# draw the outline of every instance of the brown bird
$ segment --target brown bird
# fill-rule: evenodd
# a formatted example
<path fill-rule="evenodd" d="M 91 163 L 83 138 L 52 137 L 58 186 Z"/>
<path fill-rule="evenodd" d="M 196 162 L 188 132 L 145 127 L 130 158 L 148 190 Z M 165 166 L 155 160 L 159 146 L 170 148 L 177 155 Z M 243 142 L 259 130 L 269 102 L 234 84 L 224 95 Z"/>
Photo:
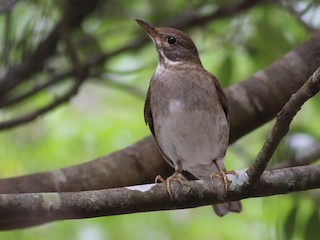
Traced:
<path fill-rule="evenodd" d="M 145 120 L 149 127 L 164 158 L 175 170 L 173 174 L 166 179 L 168 191 L 170 195 L 170 182 L 180 173 L 189 180 L 201 179 L 206 180 L 217 174 L 221 175 L 227 188 L 225 173 L 224 158 L 229 141 L 228 101 L 216 77 L 204 69 L 199 58 L 198 52 L 191 38 L 181 31 L 172 28 L 162 27 L 155 27 L 141 19 L 136 19 L 139 25 L 146 31 L 153 41 L 156 47 L 158 55 L 158 65 L 150 83 L 145 104 L 144 113 Z M 217 216 L 223 216 L 229 212 L 240 212 L 242 208 L 239 201 L 212 205 Z"/>

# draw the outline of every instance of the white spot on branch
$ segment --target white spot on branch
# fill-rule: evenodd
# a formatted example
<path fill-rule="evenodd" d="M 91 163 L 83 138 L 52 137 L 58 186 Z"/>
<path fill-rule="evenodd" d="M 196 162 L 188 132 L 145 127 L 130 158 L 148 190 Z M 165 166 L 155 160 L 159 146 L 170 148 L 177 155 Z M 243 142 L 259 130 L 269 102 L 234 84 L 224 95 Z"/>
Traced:
<path fill-rule="evenodd" d="M 41 195 L 43 200 L 42 203 L 42 207 L 47 210 L 55 209 L 59 209 L 61 205 L 61 199 L 58 193 L 42 193 L 44 194 L 39 194 Z"/>
<path fill-rule="evenodd" d="M 154 184 L 143 184 L 145 185 L 140 185 L 125 187 L 130 190 L 143 192 L 147 192 L 154 186 L 156 185 Z"/>
<path fill-rule="evenodd" d="M 238 170 L 233 174 L 226 174 L 226 177 L 229 182 L 230 180 L 229 190 L 232 191 L 236 190 L 237 188 L 241 188 L 243 185 L 248 184 L 248 180 L 249 180 L 248 176 L 246 172 L 246 170 Z"/>

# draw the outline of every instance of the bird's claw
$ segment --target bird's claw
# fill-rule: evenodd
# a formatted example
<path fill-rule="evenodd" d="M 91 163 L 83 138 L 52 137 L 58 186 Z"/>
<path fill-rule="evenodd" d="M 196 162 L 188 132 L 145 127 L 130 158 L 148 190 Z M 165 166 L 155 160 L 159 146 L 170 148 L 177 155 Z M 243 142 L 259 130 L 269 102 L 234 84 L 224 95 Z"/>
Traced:
<path fill-rule="evenodd" d="M 178 182 L 178 183 L 182 184 L 182 180 L 178 177 L 174 176 L 171 176 L 166 179 L 165 180 L 162 176 L 158 175 L 157 175 L 155 179 L 155 183 L 164 183 L 165 181 L 166 185 L 166 188 L 168 193 L 171 200 L 173 200 L 173 196 L 171 192 L 171 188 L 170 183 L 172 181 Z"/>
<path fill-rule="evenodd" d="M 219 173 L 212 172 L 210 176 L 211 180 L 212 180 L 214 176 L 219 177 L 221 177 L 223 181 L 224 184 L 225 196 L 227 196 L 228 186 L 228 182 L 226 177 L 226 173 L 222 171 L 218 174 Z"/>

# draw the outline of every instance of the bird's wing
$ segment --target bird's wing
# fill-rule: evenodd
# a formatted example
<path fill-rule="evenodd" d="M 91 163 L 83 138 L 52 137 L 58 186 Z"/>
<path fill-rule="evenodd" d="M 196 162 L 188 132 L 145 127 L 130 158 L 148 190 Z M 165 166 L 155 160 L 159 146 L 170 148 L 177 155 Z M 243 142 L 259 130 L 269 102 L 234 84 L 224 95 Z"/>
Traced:
<path fill-rule="evenodd" d="M 212 74 L 210 73 L 211 78 L 216 88 L 218 99 L 221 104 L 227 118 L 228 120 L 229 118 L 229 106 L 227 98 L 223 90 L 222 89 L 220 84 L 216 77 Z"/>
<path fill-rule="evenodd" d="M 150 85 L 147 92 L 147 94 L 144 107 L 144 115 L 145 123 L 149 126 L 150 130 L 154 137 L 155 137 L 153 122 L 153 120 L 151 108 L 150 102 L 151 90 Z"/>
<path fill-rule="evenodd" d="M 155 141 L 160 152 L 163 157 L 171 167 L 174 167 L 174 165 L 172 161 L 170 159 L 162 150 L 159 145 L 154 129 L 152 111 L 150 101 L 151 94 L 151 90 L 150 85 L 147 92 L 147 94 L 144 107 L 144 115 L 145 123 L 148 125 L 151 132 L 154 137 Z"/>

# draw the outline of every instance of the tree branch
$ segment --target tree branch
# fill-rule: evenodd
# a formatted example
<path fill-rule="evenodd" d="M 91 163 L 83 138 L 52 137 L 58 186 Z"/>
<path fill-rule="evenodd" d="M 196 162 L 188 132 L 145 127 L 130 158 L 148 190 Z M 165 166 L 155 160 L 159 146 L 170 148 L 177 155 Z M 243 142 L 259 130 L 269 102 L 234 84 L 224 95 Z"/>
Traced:
<path fill-rule="evenodd" d="M 14 88 L 22 82 L 38 72 L 41 71 L 43 67 L 46 60 L 55 53 L 58 43 L 60 39 L 60 28 L 61 23 L 58 23 L 53 29 L 46 39 L 41 42 L 34 51 L 30 54 L 17 66 L 10 68 L 0 80 L 0 95 L 3 99 L 6 93 Z M 65 3 L 66 7 L 62 17 L 62 22 L 67 18 L 70 25 L 69 28 L 74 28 L 80 25 L 83 19 L 94 10 L 98 0 L 88 2 L 82 0 L 80 5 L 78 0 L 70 0 Z"/>
<path fill-rule="evenodd" d="M 308 10 L 314 3 L 314 1 L 312 1 L 309 5 L 305 7 L 305 9 L 300 12 L 301 11 L 296 10 L 295 6 L 294 5 L 298 3 L 296 1 L 296 3 L 288 1 L 278 0 L 277 0 L 278 4 L 282 7 L 288 10 L 290 14 L 294 16 L 309 32 L 313 32 L 317 30 L 317 29 L 303 19 L 303 15 L 307 12 L 304 10 Z"/>
<path fill-rule="evenodd" d="M 53 74 L 47 81 L 37 85 L 34 87 L 17 96 L 13 96 L 11 99 L 9 96 L 0 100 L 0 108 L 7 107 L 11 106 L 15 104 L 20 103 L 25 100 L 31 97 L 45 89 L 61 82 L 67 78 L 76 74 L 74 70 L 70 70 L 70 74 L 69 72 L 65 72 L 57 74 Z"/>
<path fill-rule="evenodd" d="M 4 12 L 9 11 L 14 5 L 18 3 L 19 0 L 2 0 L 0 4 L 0 14 Z"/>
<path fill-rule="evenodd" d="M 267 196 L 311 189 L 320 188 L 320 166 L 313 166 L 297 167 L 279 170 L 267 171 L 263 173 L 256 188 L 249 191 L 243 191 L 242 186 L 247 183 L 248 177 L 245 170 L 236 171 L 236 174 L 227 174 L 229 189 L 230 189 L 226 197 L 223 183 L 219 177 L 215 177 L 210 181 L 183 181 L 181 184 L 172 182 L 171 189 L 174 199 L 170 199 L 165 184 L 150 184 L 144 185 L 102 190 L 79 192 L 65 193 L 42 193 L 20 194 L 4 194 L 0 195 L 0 215 L 3 216 L 0 220 L 0 229 L 4 230 L 21 228 L 57 220 L 88 218 L 151 211 L 174 209 L 190 208 L 253 197 L 263 197 Z"/>
<path fill-rule="evenodd" d="M 2 130 L 12 128 L 20 125 L 26 123 L 30 122 L 36 119 L 46 113 L 54 109 L 59 106 L 63 103 L 68 102 L 78 91 L 80 87 L 84 80 L 84 79 L 79 80 L 78 78 L 73 85 L 72 85 L 68 91 L 61 96 L 56 98 L 56 99 L 44 106 L 34 111 L 12 119 L 5 121 L 0 122 L 0 130 Z M 86 76 L 86 74 L 85 73 L 82 77 Z"/>
<path fill-rule="evenodd" d="M 303 166 L 308 165 L 320 159 L 320 144 L 317 145 L 312 147 L 303 154 L 297 157 L 295 156 L 292 157 L 284 160 L 271 166 L 268 168 L 266 169 L 278 169 L 291 167 L 298 166 Z"/>
<path fill-rule="evenodd" d="M 301 107 L 305 102 L 316 94 L 320 89 L 320 66 L 312 75 L 307 81 L 296 93 L 292 95 L 290 99 L 285 105 L 282 110 L 278 113 L 275 125 L 269 134 L 266 141 L 263 146 L 255 160 L 249 168 L 247 172 L 249 177 L 249 183 L 254 184 L 258 180 L 262 173 L 266 168 L 279 143 L 289 130 L 289 126 L 292 120 Z"/>

